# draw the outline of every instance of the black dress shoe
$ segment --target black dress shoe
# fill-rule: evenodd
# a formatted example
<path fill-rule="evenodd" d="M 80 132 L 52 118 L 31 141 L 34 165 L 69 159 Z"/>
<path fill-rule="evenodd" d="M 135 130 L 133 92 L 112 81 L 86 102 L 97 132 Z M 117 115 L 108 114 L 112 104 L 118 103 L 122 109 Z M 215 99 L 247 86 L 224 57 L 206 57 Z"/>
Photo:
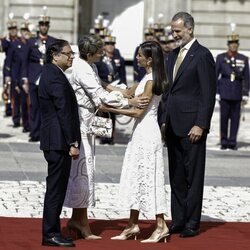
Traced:
<path fill-rule="evenodd" d="M 20 127 L 20 123 L 14 123 L 13 128 L 16 128 Z"/>
<path fill-rule="evenodd" d="M 223 145 L 219 148 L 222 150 L 226 150 L 227 148 L 227 146 Z"/>
<path fill-rule="evenodd" d="M 172 223 L 169 227 L 169 232 L 170 234 L 174 234 L 182 232 L 184 228 L 184 226 L 173 224 Z"/>
<path fill-rule="evenodd" d="M 30 131 L 29 128 L 23 128 L 22 132 L 25 133 L 26 133 Z"/>
<path fill-rule="evenodd" d="M 60 247 L 58 246 L 65 247 L 75 247 L 75 245 L 72 240 L 66 239 L 60 236 L 55 236 L 51 238 L 43 238 L 42 243 L 43 246 L 56 246 Z"/>
<path fill-rule="evenodd" d="M 237 150 L 237 148 L 234 144 L 234 146 L 228 146 L 229 149 L 233 150 Z"/>
<path fill-rule="evenodd" d="M 199 234 L 199 229 L 196 229 L 186 228 L 182 231 L 181 232 L 179 236 L 182 238 L 193 237 Z"/>
<path fill-rule="evenodd" d="M 31 137 L 29 140 L 29 142 L 36 142 L 40 141 L 39 138 L 37 138 Z"/>

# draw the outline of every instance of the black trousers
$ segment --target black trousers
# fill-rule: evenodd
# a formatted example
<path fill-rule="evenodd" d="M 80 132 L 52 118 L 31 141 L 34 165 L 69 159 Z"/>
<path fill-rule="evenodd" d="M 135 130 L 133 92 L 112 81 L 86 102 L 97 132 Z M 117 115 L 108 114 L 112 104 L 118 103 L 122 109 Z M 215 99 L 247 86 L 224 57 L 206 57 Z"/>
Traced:
<path fill-rule="evenodd" d="M 169 165 L 169 171 L 171 191 L 171 205 L 172 223 L 180 226 L 184 226 L 187 228 L 198 229 L 200 225 L 203 195 L 205 165 L 206 145 L 206 140 L 207 134 L 205 133 L 199 141 L 193 144 L 190 142 L 188 137 L 179 137 L 175 135 L 170 125 L 167 130 L 167 141 Z"/>
<path fill-rule="evenodd" d="M 48 175 L 46 179 L 46 191 L 44 200 L 43 221 L 43 227 L 42 229 L 43 237 L 48 237 L 59 236 L 61 232 L 60 221 L 60 216 L 62 209 L 66 193 L 70 173 L 71 163 L 71 158 L 68 151 L 54 151 L 44 151 L 44 156 L 48 164 Z"/>
<path fill-rule="evenodd" d="M 225 100 L 221 100 L 220 103 L 220 129 L 221 141 L 221 145 L 227 147 L 235 147 L 237 144 L 237 135 L 239 127 L 240 120 L 241 102 L 242 101 Z M 230 131 L 228 134 L 229 126 L 229 120 L 230 122 Z"/>

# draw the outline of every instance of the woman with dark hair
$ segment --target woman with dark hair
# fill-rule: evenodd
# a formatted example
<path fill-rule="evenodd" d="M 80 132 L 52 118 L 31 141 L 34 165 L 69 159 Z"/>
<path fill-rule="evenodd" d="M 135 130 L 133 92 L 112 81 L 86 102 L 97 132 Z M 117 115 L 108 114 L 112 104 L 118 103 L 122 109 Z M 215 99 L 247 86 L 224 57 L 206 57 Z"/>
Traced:
<path fill-rule="evenodd" d="M 164 220 L 164 215 L 167 211 L 167 207 L 165 193 L 164 178 L 163 149 L 160 130 L 157 121 L 157 112 L 159 103 L 164 89 L 167 85 L 167 81 L 164 66 L 164 59 L 162 49 L 158 43 L 149 41 L 141 44 L 137 55 L 138 65 L 146 69 L 146 74 L 135 90 L 135 95 L 149 96 L 150 100 L 149 105 L 145 108 L 135 108 L 123 109 L 108 107 L 104 105 L 102 109 L 106 111 L 129 116 L 136 118 L 131 137 L 127 147 L 124 159 L 120 182 L 120 186 L 119 199 L 121 208 L 130 209 L 130 218 L 127 226 L 120 235 L 110 238 L 114 240 L 125 240 L 133 236 L 137 236 L 140 232 L 138 221 L 140 211 L 156 216 L 156 228 L 149 238 L 140 242 L 147 243 L 155 243 L 168 236 L 168 228 Z"/>
<path fill-rule="evenodd" d="M 72 162 L 72 166 L 64 205 L 74 209 L 71 217 L 67 224 L 68 228 L 78 232 L 82 238 L 91 240 L 100 239 L 101 237 L 92 234 L 88 221 L 87 208 L 95 206 L 95 180 L 94 157 L 92 135 L 88 133 L 90 124 L 94 115 L 95 109 L 99 107 L 103 101 L 108 104 L 110 100 L 115 107 L 125 108 L 130 106 L 128 105 L 137 105 L 145 100 L 147 104 L 148 102 L 147 98 L 143 98 L 127 99 L 122 96 L 126 94 L 126 91 L 104 83 L 100 81 L 96 67 L 94 63 L 100 60 L 100 59 L 103 54 L 103 42 L 98 36 L 92 35 L 88 35 L 80 38 L 78 44 L 79 54 L 79 58 L 74 61 L 70 82 L 75 92 L 78 104 L 80 123 L 81 136 L 83 145 L 80 148 L 80 155 L 78 160 Z"/>

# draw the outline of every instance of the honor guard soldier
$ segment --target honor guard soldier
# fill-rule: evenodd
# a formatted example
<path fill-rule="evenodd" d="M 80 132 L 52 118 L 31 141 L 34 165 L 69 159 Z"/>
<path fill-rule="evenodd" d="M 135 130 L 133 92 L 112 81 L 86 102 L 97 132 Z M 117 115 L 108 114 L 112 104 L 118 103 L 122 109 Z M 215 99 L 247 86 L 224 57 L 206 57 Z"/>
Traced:
<path fill-rule="evenodd" d="M 101 61 L 96 63 L 96 65 L 98 70 L 98 74 L 101 80 L 107 83 L 112 83 L 119 86 L 119 84 L 123 84 L 127 85 L 126 75 L 125 62 L 124 58 L 121 55 L 119 50 L 115 48 L 116 41 L 116 37 L 112 36 L 106 36 L 104 39 L 104 53 L 101 59 Z M 101 138 L 100 143 L 103 144 L 107 143 L 113 145 L 114 143 L 115 121 L 115 114 L 111 112 L 111 117 L 113 124 L 113 133 L 111 138 Z M 104 113 L 105 117 L 109 115 Z"/>
<path fill-rule="evenodd" d="M 21 25 L 20 30 L 21 36 L 14 42 L 10 44 L 7 55 L 6 60 L 6 66 L 9 70 L 6 74 L 6 82 L 11 82 L 12 104 L 12 111 L 13 127 L 19 127 L 21 118 L 22 120 L 23 132 L 29 132 L 29 125 L 28 102 L 28 86 L 23 83 L 22 78 L 22 72 L 24 68 L 23 58 L 27 52 L 28 46 L 28 41 L 30 38 L 31 34 L 29 30 L 29 21 L 28 23 L 29 14 L 28 12 L 24 16 L 25 21 Z"/>
<path fill-rule="evenodd" d="M 116 39 L 114 36 L 106 36 L 104 39 L 104 53 L 102 58 L 100 62 L 96 63 L 97 68 L 99 77 L 105 82 L 110 83 L 117 81 L 117 84 L 127 84 L 126 76 L 125 61 L 123 57 L 121 56 L 120 52 L 116 47 L 115 49 Z M 104 66 L 106 67 L 101 67 Z"/>
<path fill-rule="evenodd" d="M 163 50 L 165 58 L 166 58 L 169 53 L 170 52 L 174 49 L 176 48 L 176 43 L 172 35 L 173 34 L 169 34 L 169 35 L 160 36 L 159 38 L 159 42 Z"/>
<path fill-rule="evenodd" d="M 40 126 L 41 122 L 40 115 L 40 111 L 38 99 L 38 86 L 42 69 L 45 62 L 45 54 L 47 47 L 56 39 L 48 35 L 48 33 L 50 26 L 50 17 L 46 15 L 47 9 L 46 5 L 43 8 L 44 14 L 40 15 L 38 23 L 38 32 L 37 37 L 31 38 L 28 42 L 28 51 L 26 57 L 26 62 L 25 69 L 26 75 L 23 75 L 24 83 L 29 85 L 30 109 L 30 137 L 29 141 L 35 142 L 40 140 Z"/>
<path fill-rule="evenodd" d="M 159 14 L 158 15 L 158 21 L 155 23 L 153 25 L 154 34 L 155 40 L 159 41 L 160 36 L 164 36 L 165 33 L 164 32 L 165 25 L 164 24 L 162 21 L 163 17 L 163 14 L 161 13 Z"/>
<path fill-rule="evenodd" d="M 249 68 L 248 57 L 242 54 L 238 53 L 239 43 L 239 35 L 233 33 L 227 37 L 228 51 L 217 56 L 216 63 L 217 87 L 217 92 L 216 99 L 219 100 L 220 106 L 220 137 L 221 149 L 230 149 L 237 150 L 237 134 L 239 126 L 241 108 L 241 104 L 242 100 L 247 101 L 249 92 Z M 230 126 L 228 125 L 230 120 Z"/>
<path fill-rule="evenodd" d="M 11 81 L 6 82 L 5 80 L 6 78 L 6 74 L 10 69 L 5 65 L 7 56 L 8 50 L 11 44 L 16 41 L 18 37 L 17 34 L 18 30 L 17 29 L 17 23 L 14 19 L 14 14 L 12 13 L 10 13 L 8 23 L 7 21 L 8 34 L 7 36 L 1 39 L 1 45 L 2 49 L 1 49 L 5 54 L 5 59 L 3 65 L 3 87 L 4 85 L 3 92 L 3 96 L 2 94 L 5 104 L 5 116 L 10 116 L 12 115 L 11 98 Z"/>
<path fill-rule="evenodd" d="M 133 70 L 134 82 L 140 82 L 143 77 L 146 73 L 145 69 L 141 67 L 138 66 L 137 56 L 139 48 L 139 46 L 137 46 L 134 53 L 133 62 Z M 144 31 L 144 41 L 154 41 L 154 32 L 153 28 L 149 26 L 150 27 L 145 28 Z M 150 24 L 150 19 L 149 22 Z"/>

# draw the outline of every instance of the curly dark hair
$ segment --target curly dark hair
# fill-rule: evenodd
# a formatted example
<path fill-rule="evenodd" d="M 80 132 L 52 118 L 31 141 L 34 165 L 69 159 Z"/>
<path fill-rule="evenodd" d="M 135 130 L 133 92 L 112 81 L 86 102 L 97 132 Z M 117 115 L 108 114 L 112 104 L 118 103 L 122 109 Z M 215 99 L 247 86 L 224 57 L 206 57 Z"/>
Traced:
<path fill-rule="evenodd" d="M 53 57 L 54 55 L 58 55 L 61 51 L 62 52 L 63 47 L 67 46 L 68 44 L 69 46 L 69 42 L 65 40 L 61 39 L 57 39 L 49 45 L 46 51 L 46 56 L 45 54 L 46 59 L 46 63 L 52 63 Z"/>

